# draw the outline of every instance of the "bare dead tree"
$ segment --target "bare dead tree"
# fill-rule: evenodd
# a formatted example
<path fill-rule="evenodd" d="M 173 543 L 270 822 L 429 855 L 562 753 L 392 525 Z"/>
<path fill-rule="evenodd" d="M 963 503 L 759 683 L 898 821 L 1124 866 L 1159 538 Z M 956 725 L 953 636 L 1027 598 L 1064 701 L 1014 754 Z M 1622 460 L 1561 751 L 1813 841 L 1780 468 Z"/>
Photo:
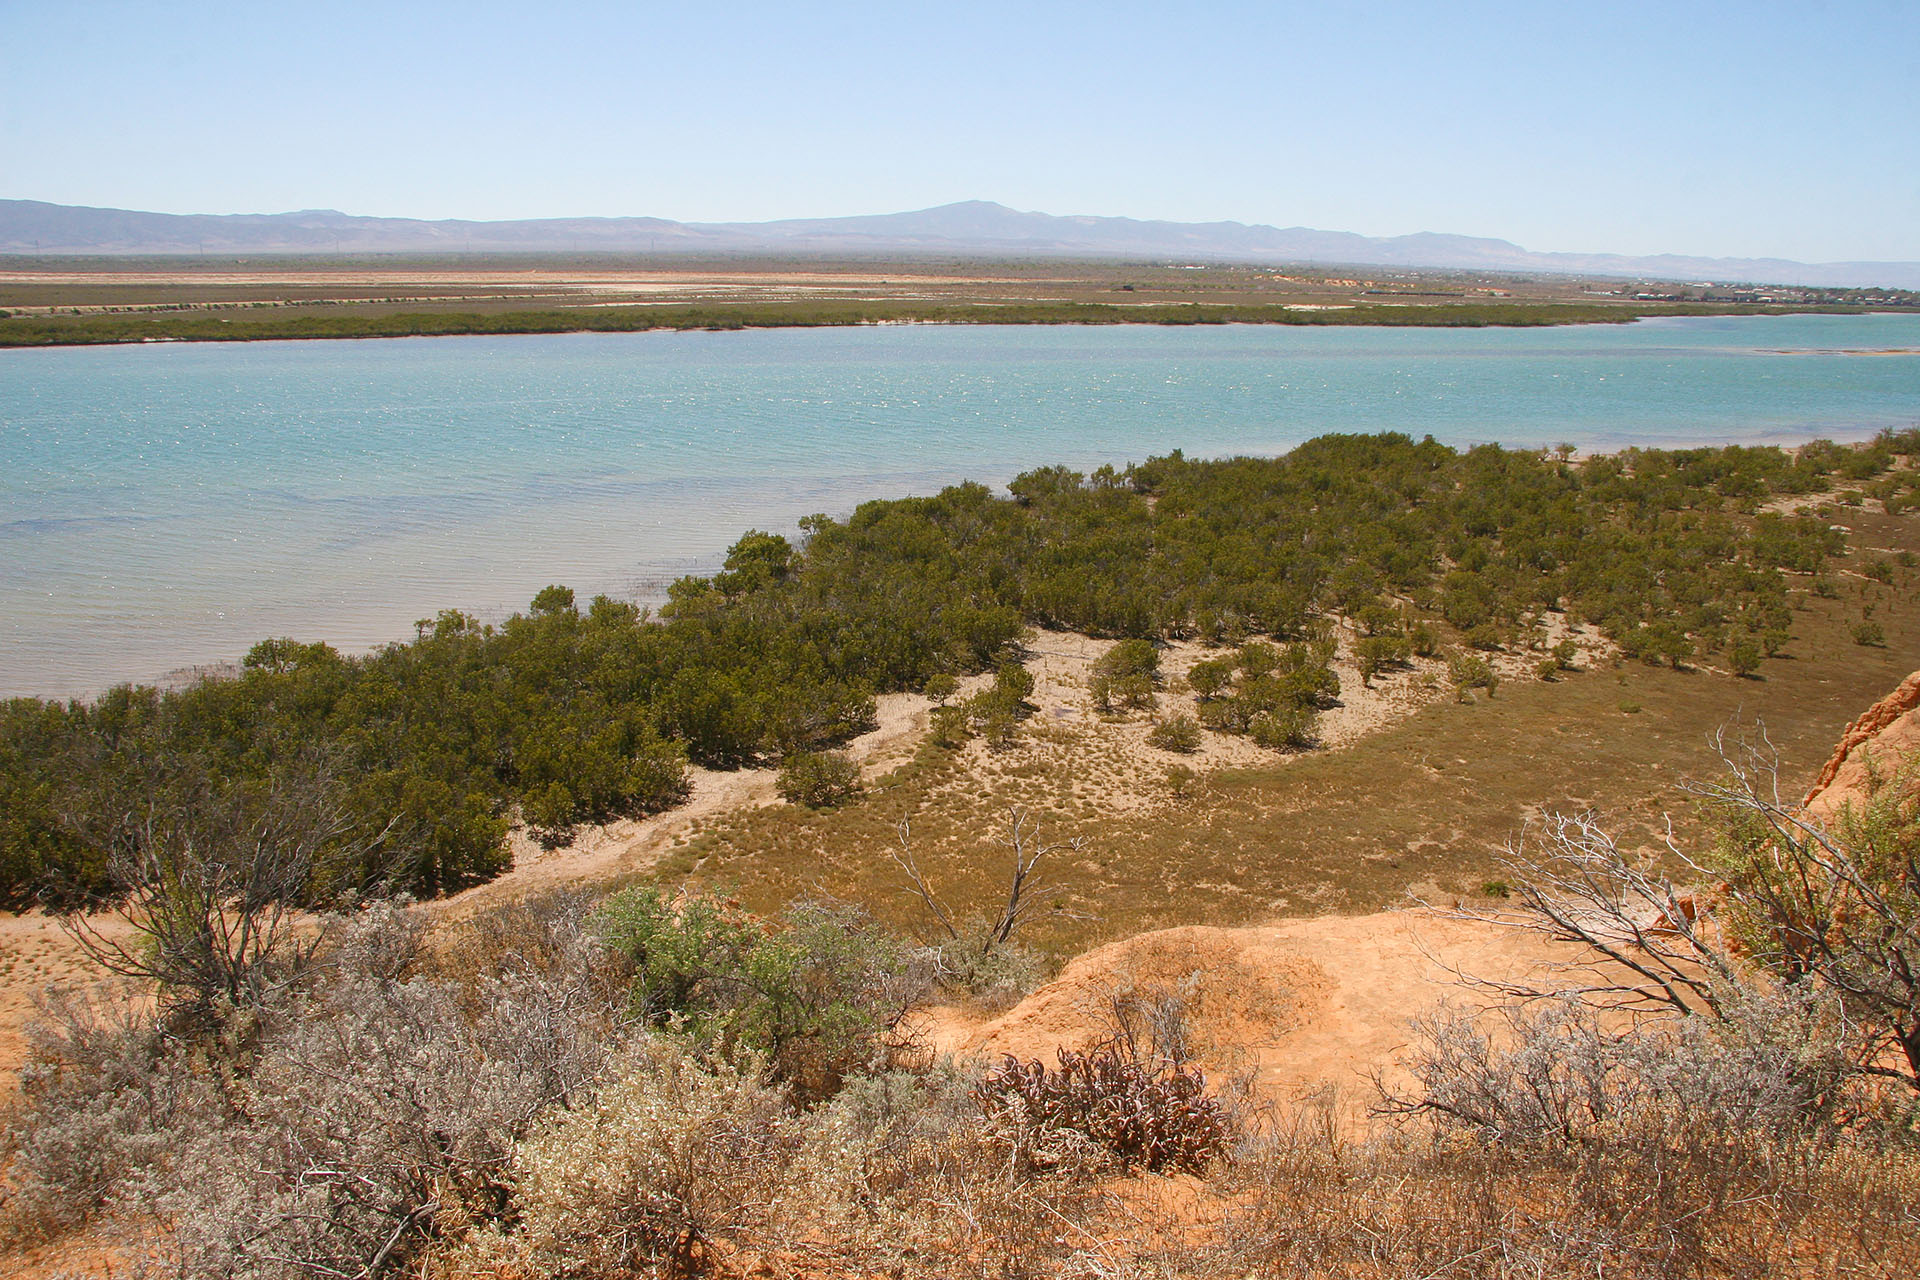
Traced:
<path fill-rule="evenodd" d="M 1078 852 L 1084 842 L 1079 838 L 1049 844 L 1039 843 L 1036 828 L 1028 824 L 1030 816 L 1016 806 L 1008 809 L 1008 835 L 1000 842 L 1012 852 L 1006 902 L 999 919 L 989 931 L 984 950 L 1006 943 L 1030 914 L 1034 892 L 1040 884 L 1039 866 L 1048 857 L 1062 850 Z"/>
<path fill-rule="evenodd" d="M 1688 852 L 1667 830 L 1662 861 L 1698 887 L 1678 885 L 1649 858 L 1630 856 L 1591 814 L 1553 816 L 1510 848 L 1504 861 L 1519 898 L 1519 908 L 1450 912 L 1577 945 L 1578 954 L 1540 980 L 1507 981 L 1462 974 L 1470 984 L 1519 1001 L 1571 998 L 1597 1008 L 1644 1014 L 1729 1016 L 1728 1002 L 1749 996 L 1756 980 L 1812 985 L 1839 1002 L 1841 1021 L 1856 1030 L 1856 1069 L 1920 1089 L 1920 785 L 1920 772 L 1874 782 L 1871 795 L 1827 825 L 1783 797 L 1771 743 L 1730 742 L 1723 731 L 1715 740 L 1729 780 L 1685 787 L 1726 814 L 1723 842 L 1712 856 Z"/>
<path fill-rule="evenodd" d="M 980 949 L 983 955 L 1008 942 L 1032 913 L 1034 893 L 1043 881 L 1040 871 L 1041 863 L 1063 850 L 1076 853 L 1084 846 L 1082 837 L 1051 843 L 1040 842 L 1029 814 L 1016 806 L 1008 808 L 1006 834 L 999 842 L 1013 854 L 1008 873 L 1006 899 L 999 915 L 985 931 Z M 911 891 L 924 904 L 951 941 L 959 941 L 963 937 L 953 915 L 939 897 L 911 851 L 909 819 L 903 818 L 896 828 L 898 851 L 888 849 L 888 857 L 907 877 Z"/>
<path fill-rule="evenodd" d="M 910 842 L 910 817 L 903 817 L 896 826 L 896 840 L 900 851 L 887 850 L 888 856 L 907 877 L 913 893 L 918 897 L 951 940 L 958 941 L 960 934 L 950 913 L 933 889 L 914 856 Z"/>
<path fill-rule="evenodd" d="M 1719 1014 L 1724 986 L 1735 977 L 1733 960 L 1710 922 L 1702 918 L 1695 895 L 1679 887 L 1643 859 L 1630 856 L 1592 814 L 1550 815 L 1510 846 L 1502 861 L 1518 899 L 1518 910 L 1460 910 L 1449 914 L 1543 935 L 1579 948 L 1572 959 L 1548 966 L 1544 980 L 1498 980 L 1462 973 L 1470 985 L 1521 1001 L 1574 995 L 1595 1006 L 1639 1013 Z M 1692 865 L 1668 830 L 1662 843 L 1679 865 Z"/>

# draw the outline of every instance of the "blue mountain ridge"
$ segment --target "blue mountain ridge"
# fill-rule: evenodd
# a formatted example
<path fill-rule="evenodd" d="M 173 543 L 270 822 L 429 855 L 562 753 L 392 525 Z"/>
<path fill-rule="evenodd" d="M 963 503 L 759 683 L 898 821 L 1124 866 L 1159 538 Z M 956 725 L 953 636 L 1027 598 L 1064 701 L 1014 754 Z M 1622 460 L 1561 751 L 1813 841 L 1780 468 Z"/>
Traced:
<path fill-rule="evenodd" d="M 0 254 L 112 255 L 453 253 L 864 254 L 1064 258 L 1337 265 L 1840 287 L 1920 288 L 1920 262 L 1844 262 L 1809 264 L 1787 260 L 1529 251 L 1507 240 L 1426 232 L 1390 237 L 1229 221 L 1189 223 L 1100 216 L 1054 216 L 976 200 L 902 213 L 760 222 L 688 223 L 649 217 L 560 218 L 511 221 L 427 220 L 358 216 L 327 209 L 271 214 L 171 214 L 62 205 L 30 200 L 0 200 Z"/>

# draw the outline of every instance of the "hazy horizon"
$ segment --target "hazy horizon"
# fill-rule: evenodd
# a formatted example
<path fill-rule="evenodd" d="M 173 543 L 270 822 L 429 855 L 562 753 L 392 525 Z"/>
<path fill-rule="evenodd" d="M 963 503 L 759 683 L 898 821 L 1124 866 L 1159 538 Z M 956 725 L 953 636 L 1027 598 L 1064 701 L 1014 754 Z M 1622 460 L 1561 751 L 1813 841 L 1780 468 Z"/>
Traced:
<path fill-rule="evenodd" d="M 331 216 L 362 220 L 472 223 L 476 225 L 549 221 L 559 223 L 592 221 L 659 220 L 686 226 L 719 227 L 754 227 L 787 222 L 829 222 L 886 218 L 976 206 L 991 206 L 1017 215 L 1086 222 L 1123 220 L 1183 227 L 1215 225 L 1346 235 L 1362 235 L 1340 227 L 1283 226 L 1241 218 L 1225 217 L 1193 221 L 1143 218 L 1088 210 L 1060 211 L 1016 208 L 989 197 L 972 197 L 917 209 L 864 209 L 795 218 L 676 220 L 643 210 L 622 213 L 554 214 L 525 219 L 491 219 L 456 214 L 436 219 L 416 218 L 411 215 L 320 206 L 291 209 L 201 209 L 182 211 L 129 208 L 125 206 L 57 206 L 65 208 L 90 208 L 109 212 L 219 218 Z M 1520 243 L 1494 229 L 1423 229 L 1394 236 L 1368 237 L 1383 240 L 1428 236 L 1501 242 L 1532 253 L 1577 256 L 1712 258 L 1735 260 L 1745 255 L 1685 254 L 1660 249 L 1641 255 L 1622 254 L 1602 246 L 1574 250 L 1541 247 Z M 1824 264 L 1803 259 L 1769 258 L 1812 266 Z M 1906 260 L 1852 259 L 1858 262 L 1881 261 L 1907 265 Z M 0 200 L 36 200 L 32 197 L 0 196 Z"/>
<path fill-rule="evenodd" d="M 748 3 L 707 15 L 651 4 L 579 3 L 539 12 L 502 4 L 262 6 L 45 6 L 0 0 L 0 197 L 97 207 L 200 214 L 338 209 L 361 216 L 476 220 L 648 216 L 684 222 L 754 222 L 923 209 L 974 198 L 1061 215 L 1258 224 L 1391 236 L 1428 232 L 1504 239 L 1540 252 L 1778 258 L 1807 262 L 1920 259 L 1920 7 L 1892 3 L 1659 5 L 1627 3 L 1592 12 L 1530 4 L 1292 6 L 1287 4 L 973 6 L 963 14 L 833 2 L 802 10 Z"/>

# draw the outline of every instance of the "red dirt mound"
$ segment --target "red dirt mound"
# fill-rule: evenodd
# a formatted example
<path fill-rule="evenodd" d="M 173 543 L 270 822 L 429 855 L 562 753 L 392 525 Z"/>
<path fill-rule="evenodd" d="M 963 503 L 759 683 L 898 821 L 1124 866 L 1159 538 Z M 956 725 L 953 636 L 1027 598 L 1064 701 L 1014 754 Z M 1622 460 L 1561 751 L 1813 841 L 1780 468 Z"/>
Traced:
<path fill-rule="evenodd" d="M 1183 1003 L 1190 1047 L 1212 1076 L 1244 1076 L 1264 1096 L 1292 1100 L 1333 1087 L 1359 1090 L 1374 1071 L 1399 1079 L 1411 1019 L 1444 1000 L 1469 1001 L 1459 974 L 1510 981 L 1576 960 L 1575 953 L 1527 932 L 1421 910 L 1293 920 L 1242 928 L 1192 926 L 1146 933 L 1103 946 L 1072 960 L 1059 976 L 998 1019 L 970 1026 L 949 1011 L 938 1011 L 928 1027 L 939 1049 L 992 1056 L 1004 1053 L 1051 1062 L 1057 1048 L 1083 1048 L 1111 1033 L 1115 998 L 1175 998 Z"/>

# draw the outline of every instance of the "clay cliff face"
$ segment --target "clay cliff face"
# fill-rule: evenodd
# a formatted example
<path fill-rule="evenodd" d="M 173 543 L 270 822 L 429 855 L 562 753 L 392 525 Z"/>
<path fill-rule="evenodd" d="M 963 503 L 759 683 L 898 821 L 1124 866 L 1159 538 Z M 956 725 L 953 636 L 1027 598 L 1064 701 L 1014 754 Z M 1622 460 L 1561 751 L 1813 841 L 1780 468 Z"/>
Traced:
<path fill-rule="evenodd" d="M 1908 760 L 1920 758 L 1920 672 L 1915 672 L 1848 726 L 1837 747 L 1810 790 L 1803 806 L 1808 816 L 1823 823 L 1831 822 L 1849 802 L 1862 803 L 1869 791 L 1870 768 L 1884 780 Z"/>

